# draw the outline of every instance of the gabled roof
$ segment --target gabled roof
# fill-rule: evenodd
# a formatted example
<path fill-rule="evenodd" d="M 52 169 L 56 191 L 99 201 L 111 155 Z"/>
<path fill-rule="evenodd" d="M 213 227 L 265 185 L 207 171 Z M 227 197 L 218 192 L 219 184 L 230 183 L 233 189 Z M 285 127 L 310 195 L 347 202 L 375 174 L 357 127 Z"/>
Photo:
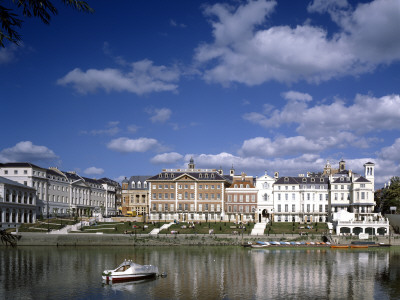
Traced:
<path fill-rule="evenodd" d="M 353 181 L 358 183 L 363 182 L 369 183 L 372 181 L 367 180 L 365 177 L 361 176 L 357 179 L 358 180 Z"/>
<path fill-rule="evenodd" d="M 214 172 L 162 172 L 158 174 L 147 179 L 148 181 L 159 180 L 165 181 L 167 180 L 172 181 L 177 179 L 175 178 L 179 178 L 183 175 L 187 175 L 193 178 L 193 179 L 201 181 L 202 180 L 211 181 L 209 180 L 220 181 L 225 181 L 226 179 L 217 172 L 213 171 Z M 165 177 L 165 174 L 167 174 L 167 177 Z"/>

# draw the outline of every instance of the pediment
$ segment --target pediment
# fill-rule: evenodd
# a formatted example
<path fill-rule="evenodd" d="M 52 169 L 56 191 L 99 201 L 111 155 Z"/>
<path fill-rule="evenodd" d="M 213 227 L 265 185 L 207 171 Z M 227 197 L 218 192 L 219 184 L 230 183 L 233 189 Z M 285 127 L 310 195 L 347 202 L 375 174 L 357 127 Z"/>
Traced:
<path fill-rule="evenodd" d="M 181 175 L 180 176 L 175 178 L 174 181 L 196 181 L 198 180 L 194 177 L 186 173 L 185 173 Z"/>

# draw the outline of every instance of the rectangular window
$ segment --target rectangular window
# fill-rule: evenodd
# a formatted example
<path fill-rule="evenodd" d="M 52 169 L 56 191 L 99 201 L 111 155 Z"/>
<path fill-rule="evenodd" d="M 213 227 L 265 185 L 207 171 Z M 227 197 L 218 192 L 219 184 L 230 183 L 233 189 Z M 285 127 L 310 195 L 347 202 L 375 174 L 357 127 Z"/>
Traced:
<path fill-rule="evenodd" d="M 251 201 L 254 202 L 255 202 L 255 195 L 251 195 Z"/>
<path fill-rule="evenodd" d="M 161 189 L 162 189 L 162 185 L 159 185 L 158 188 Z"/>
<path fill-rule="evenodd" d="M 292 204 L 292 212 L 295 212 L 295 204 Z"/>
<path fill-rule="evenodd" d="M 341 200 L 344 200 L 344 193 L 341 193 Z"/>
<path fill-rule="evenodd" d="M 164 210 L 167 211 L 168 211 L 168 204 L 165 204 L 164 206 Z"/>
<path fill-rule="evenodd" d="M 169 185 L 164 185 L 164 189 L 168 189 L 169 187 Z"/>
<path fill-rule="evenodd" d="M 170 199 L 174 199 L 175 197 L 174 198 L 174 193 L 170 193 Z"/>
<path fill-rule="evenodd" d="M 156 189 L 156 185 L 152 185 L 152 188 L 155 189 Z"/>
<path fill-rule="evenodd" d="M 190 211 L 194 211 L 194 204 L 190 204 Z"/>
<path fill-rule="evenodd" d="M 182 204 L 180 203 L 178 207 L 178 211 L 179 209 L 181 212 L 182 208 Z"/>
<path fill-rule="evenodd" d="M 217 204 L 217 211 L 219 212 L 221 209 L 219 204 Z"/>
<path fill-rule="evenodd" d="M 338 200 L 338 194 L 336 192 L 334 195 L 334 200 Z"/>
<path fill-rule="evenodd" d="M 281 200 L 281 194 L 278 194 L 278 200 Z"/>
<path fill-rule="evenodd" d="M 246 213 L 249 213 L 250 208 L 251 207 L 247 206 L 245 208 Z"/>
<path fill-rule="evenodd" d="M 237 195 L 234 195 L 234 202 L 237 202 Z"/>
<path fill-rule="evenodd" d="M 27 174 L 27 170 L 24 170 L 24 174 Z"/>
<path fill-rule="evenodd" d="M 205 185 L 205 189 L 208 189 L 210 187 L 207 185 Z"/>
<path fill-rule="evenodd" d="M 211 199 L 214 200 L 215 198 L 215 194 L 211 194 Z"/>
<path fill-rule="evenodd" d="M 4 174 L 7 175 L 8 174 L 8 170 L 4 170 Z M 34 173 L 35 173 L 35 172 L 34 171 Z"/>
<path fill-rule="evenodd" d="M 159 195 L 159 199 L 162 199 L 162 194 L 161 193 L 157 194 Z"/>
<path fill-rule="evenodd" d="M 319 205 L 319 212 L 323 212 L 323 205 Z"/>
<path fill-rule="evenodd" d="M 199 199 L 202 200 L 202 193 L 199 194 Z"/>
<path fill-rule="evenodd" d="M 282 205 L 278 204 L 278 212 L 281 212 L 281 206 Z"/>
<path fill-rule="evenodd" d="M 217 200 L 220 200 L 221 199 L 221 195 L 219 194 L 217 194 Z"/>
<path fill-rule="evenodd" d="M 365 192 L 361 192 L 361 200 L 364 200 L 365 198 Z"/>
<path fill-rule="evenodd" d="M 250 201 L 249 196 L 250 195 L 245 195 L 246 202 L 249 202 Z"/>
<path fill-rule="evenodd" d="M 307 212 L 310 212 L 310 204 L 307 204 Z"/>
<path fill-rule="evenodd" d="M 178 185 L 178 189 L 182 189 L 182 185 Z"/>
<path fill-rule="evenodd" d="M 152 207 L 153 211 L 156 211 L 156 205 L 157 204 L 153 203 L 153 209 Z"/>
<path fill-rule="evenodd" d="M 188 185 L 186 183 L 184 186 L 185 189 L 188 189 Z"/>
<path fill-rule="evenodd" d="M 194 199 L 194 193 L 191 193 L 190 195 L 190 199 Z"/>
<path fill-rule="evenodd" d="M 292 200 L 295 200 L 295 193 L 292 193 Z"/>
<path fill-rule="evenodd" d="M 215 186 L 213 185 L 211 185 L 211 189 L 215 189 Z"/>
<path fill-rule="evenodd" d="M 210 207 L 212 212 L 213 210 L 214 212 L 215 205 L 213 204 L 212 203 Z"/>
<path fill-rule="evenodd" d="M 170 204 L 170 210 L 173 211 L 174 211 L 174 204 Z"/>
<path fill-rule="evenodd" d="M 285 204 L 285 212 L 288 212 L 288 204 Z"/>
<path fill-rule="evenodd" d="M 162 211 L 162 204 L 159 204 L 158 207 L 158 211 Z"/>
<path fill-rule="evenodd" d="M 14 174 L 18 174 L 18 170 L 14 170 Z"/>
<path fill-rule="evenodd" d="M 174 185 L 170 185 L 170 189 L 174 189 Z"/>
<path fill-rule="evenodd" d="M 324 195 L 320 194 L 319 195 L 319 200 L 322 201 L 322 196 Z"/>
<path fill-rule="evenodd" d="M 188 211 L 188 204 L 184 204 L 185 211 Z"/>
<path fill-rule="evenodd" d="M 205 194 L 205 199 L 208 200 L 208 194 Z"/>
<path fill-rule="evenodd" d="M 184 195 L 184 199 L 187 200 L 188 198 L 188 192 L 185 192 Z"/>
<path fill-rule="evenodd" d="M 288 200 L 288 195 L 289 194 L 285 193 L 285 200 Z"/>
<path fill-rule="evenodd" d="M 243 202 L 243 195 L 239 195 L 239 201 L 242 202 Z"/>
<path fill-rule="evenodd" d="M 199 189 L 202 189 L 203 187 L 203 185 L 199 185 Z"/>
<path fill-rule="evenodd" d="M 169 198 L 169 194 L 167 193 L 166 192 L 164 196 L 166 200 L 167 199 Z"/>
<path fill-rule="evenodd" d="M 220 185 L 217 185 L 217 189 L 220 189 L 221 188 Z"/>
<path fill-rule="evenodd" d="M 199 209 L 197 210 L 202 211 L 202 204 L 200 204 L 198 205 Z"/>

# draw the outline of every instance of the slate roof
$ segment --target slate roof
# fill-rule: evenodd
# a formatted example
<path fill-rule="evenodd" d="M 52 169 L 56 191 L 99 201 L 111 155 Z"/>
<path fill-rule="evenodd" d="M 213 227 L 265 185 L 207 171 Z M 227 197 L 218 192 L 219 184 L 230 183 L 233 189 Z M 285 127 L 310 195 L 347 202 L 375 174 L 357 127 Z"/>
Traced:
<path fill-rule="evenodd" d="M 357 180 L 353 181 L 359 183 L 360 182 L 364 182 L 369 183 L 370 181 L 365 178 L 366 177 L 360 176 Z"/>
<path fill-rule="evenodd" d="M 5 167 L 29 167 L 41 169 L 46 170 L 36 165 L 26 162 L 12 162 L 10 163 L 1 163 L 0 166 Z"/>
<path fill-rule="evenodd" d="M 148 186 L 144 187 L 144 182 L 152 176 L 150 175 L 137 175 L 135 176 L 131 176 L 128 181 L 129 185 L 128 186 L 128 190 L 147 190 L 148 188 Z M 132 186 L 132 182 L 135 182 L 135 186 L 133 189 Z M 139 181 L 141 184 L 140 189 L 137 184 Z"/>
<path fill-rule="evenodd" d="M 328 184 L 329 177 L 294 177 L 284 176 L 286 177 L 281 177 L 277 179 L 277 181 L 273 184 L 280 184 L 284 185 L 287 184 L 291 185 L 296 184 Z"/>
<path fill-rule="evenodd" d="M 172 181 L 181 176 L 186 174 L 196 179 L 197 180 L 203 180 L 207 181 L 212 180 L 219 181 L 223 180 L 224 182 L 225 180 L 226 179 L 217 172 L 192 172 L 188 171 L 190 172 L 162 172 L 158 174 L 147 179 L 149 181 L 157 180 L 161 180 L 163 181 L 168 180 Z M 168 174 L 168 177 L 165 177 L 165 174 Z M 215 177 L 211 177 L 211 174 L 215 175 L 213 176 Z M 205 176 L 205 174 L 208 174 L 208 177 Z M 173 177 L 171 178 L 172 173 Z M 160 176 L 161 173 L 161 178 Z"/>
<path fill-rule="evenodd" d="M 0 176 L 0 183 L 6 184 L 8 185 L 12 185 L 25 188 L 33 190 L 35 190 L 34 188 L 30 187 L 15 181 L 5 178 Z"/>
<path fill-rule="evenodd" d="M 342 176 L 343 177 L 339 177 L 335 178 L 333 182 L 331 183 L 335 184 L 346 183 L 351 183 L 351 179 L 350 177 L 346 177 Z M 344 180 L 341 180 L 342 179 Z"/>

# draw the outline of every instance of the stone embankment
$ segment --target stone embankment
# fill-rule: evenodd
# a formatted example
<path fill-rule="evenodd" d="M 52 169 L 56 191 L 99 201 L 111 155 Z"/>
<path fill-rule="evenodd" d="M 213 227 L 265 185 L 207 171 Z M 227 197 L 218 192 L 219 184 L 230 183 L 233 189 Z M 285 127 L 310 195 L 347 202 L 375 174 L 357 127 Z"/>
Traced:
<path fill-rule="evenodd" d="M 222 235 L 180 234 L 176 235 L 166 234 L 161 234 L 153 236 L 146 234 L 135 235 L 123 234 L 89 234 L 85 233 L 67 234 L 28 233 L 19 233 L 20 237 L 18 242 L 18 246 L 107 246 L 175 246 L 184 245 L 203 246 L 242 245 L 243 243 L 259 241 L 278 241 L 283 240 L 288 241 L 299 240 L 300 236 L 294 235 L 278 235 L 268 236 L 264 235 L 260 236 Z M 341 244 L 349 244 L 353 240 L 343 237 L 333 236 L 333 242 Z M 395 236 L 390 239 L 391 245 L 400 245 L 400 237 Z M 389 243 L 389 237 L 381 237 L 373 240 L 374 242 Z M 321 241 L 320 237 L 315 237 L 314 239 L 302 240 L 307 241 Z"/>

